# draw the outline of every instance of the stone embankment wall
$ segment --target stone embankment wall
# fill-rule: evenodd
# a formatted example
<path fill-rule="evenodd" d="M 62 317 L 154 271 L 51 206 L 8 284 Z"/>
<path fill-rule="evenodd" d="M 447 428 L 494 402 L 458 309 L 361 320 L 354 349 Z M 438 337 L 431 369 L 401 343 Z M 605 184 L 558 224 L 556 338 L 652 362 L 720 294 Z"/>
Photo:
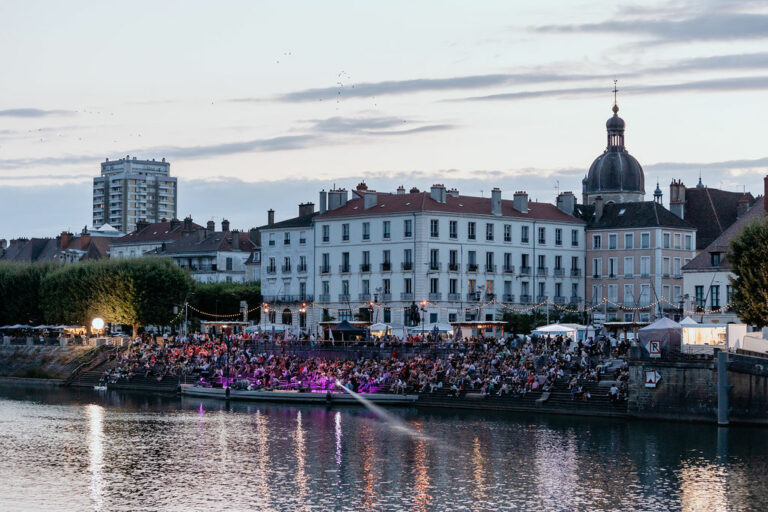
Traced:
<path fill-rule="evenodd" d="M 631 416 L 643 419 L 664 419 L 717 422 L 717 359 L 694 361 L 672 361 L 645 359 L 631 359 L 630 364 L 630 391 L 627 411 Z M 768 423 L 768 358 L 756 357 L 737 354 L 728 354 L 729 418 L 732 423 Z M 656 387 L 645 387 L 645 371 L 655 370 L 662 376 Z"/>
<path fill-rule="evenodd" d="M 80 364 L 93 358 L 98 348 L 92 347 L 69 346 L 65 347 L 55 346 L 1 346 L 0 351 L 0 376 L 38 378 L 66 379 Z"/>

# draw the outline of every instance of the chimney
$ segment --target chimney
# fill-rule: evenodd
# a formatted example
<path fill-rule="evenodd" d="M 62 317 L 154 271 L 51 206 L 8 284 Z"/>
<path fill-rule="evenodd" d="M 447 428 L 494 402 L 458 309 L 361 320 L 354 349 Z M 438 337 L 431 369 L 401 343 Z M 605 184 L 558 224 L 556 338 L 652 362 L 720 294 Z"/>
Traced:
<path fill-rule="evenodd" d="M 299 204 L 299 216 L 301 217 L 313 214 L 314 212 L 314 203 L 308 202 L 307 203 L 303 203 Z"/>
<path fill-rule="evenodd" d="M 359 191 L 367 191 L 368 189 L 367 183 L 366 185 L 365 182 L 361 182 L 357 185 L 356 190 Z"/>
<path fill-rule="evenodd" d="M 171 231 L 175 230 L 181 225 L 181 221 L 177 218 L 176 219 L 175 217 L 171 219 L 170 224 L 170 229 Z"/>
<path fill-rule="evenodd" d="M 141 219 L 137 221 L 136 226 L 136 231 L 139 232 L 145 229 L 149 226 L 149 222 L 145 219 Z"/>
<path fill-rule="evenodd" d="M 501 189 L 497 187 L 493 187 L 491 194 L 491 213 L 495 216 L 502 216 L 502 204 Z"/>
<path fill-rule="evenodd" d="M 230 223 L 227 219 L 223 219 L 221 223 L 222 231 L 222 232 L 226 232 L 225 233 L 230 231 Z"/>
<path fill-rule="evenodd" d="M 363 196 L 364 202 L 364 209 L 369 209 L 377 205 L 377 192 L 369 192 L 365 191 Z"/>
<path fill-rule="evenodd" d="M 397 188 L 397 195 L 404 195 L 405 193 L 405 189 L 402 185 Z"/>
<path fill-rule="evenodd" d="M 320 213 L 324 213 L 326 212 L 328 208 L 327 203 L 327 193 L 324 189 L 319 192 L 319 211 Z"/>
<path fill-rule="evenodd" d="M 454 188 L 450 188 L 452 189 L 447 190 L 447 194 L 452 197 L 457 198 L 459 197 L 459 193 L 458 189 Z"/>
<path fill-rule="evenodd" d="M 746 194 L 741 197 L 737 203 L 737 218 L 742 217 L 746 213 L 750 205 L 749 198 Z"/>
<path fill-rule="evenodd" d="M 191 216 L 186 216 L 183 222 L 183 230 L 184 232 L 188 232 L 193 231 L 193 221 Z"/>
<path fill-rule="evenodd" d="M 342 206 L 341 199 L 341 190 L 334 190 L 336 189 L 328 191 L 328 211 L 332 211 L 337 209 Z"/>
<path fill-rule="evenodd" d="M 91 234 L 87 231 L 83 231 L 80 236 L 80 249 L 85 251 L 88 247 L 90 243 L 91 238 Z"/>
<path fill-rule="evenodd" d="M 275 212 L 273 209 L 269 209 L 267 213 L 268 213 L 268 226 L 270 226 L 274 225 L 275 222 L 274 217 Z"/>
<path fill-rule="evenodd" d="M 0 251 L 4 251 L 7 247 L 7 240 L 5 239 L 0 239 Z"/>
<path fill-rule="evenodd" d="M 522 191 L 515 191 L 513 198 L 513 205 L 514 209 L 522 213 L 528 213 L 528 196 L 526 192 Z"/>
<path fill-rule="evenodd" d="M 576 201 L 575 196 L 572 192 L 568 191 L 567 192 L 563 192 L 557 196 L 556 204 L 558 209 L 572 216 L 574 213 Z"/>
<path fill-rule="evenodd" d="M 686 189 L 681 180 L 673 180 L 670 185 L 670 211 L 681 219 L 685 218 Z"/>
<path fill-rule="evenodd" d="M 413 194 L 414 193 L 418 193 L 420 192 L 418 188 L 416 187 L 412 187 L 409 192 Z"/>
<path fill-rule="evenodd" d="M 240 250 L 240 232 L 236 230 L 231 232 L 232 236 L 232 246 L 233 250 Z"/>
<path fill-rule="evenodd" d="M 69 246 L 73 236 L 72 233 L 63 230 L 60 236 L 60 249 L 62 250 L 66 250 Z"/>
<path fill-rule="evenodd" d="M 206 225 L 206 230 L 209 232 L 214 232 L 215 230 L 215 224 L 213 220 L 209 220 Z"/>
<path fill-rule="evenodd" d="M 345 189 L 341 189 L 339 190 L 340 196 L 340 206 L 344 206 L 348 201 L 348 191 Z"/>
<path fill-rule="evenodd" d="M 434 184 L 430 189 L 430 197 L 435 201 L 441 203 L 446 203 L 446 190 L 444 184 Z"/>
<path fill-rule="evenodd" d="M 249 231 L 249 240 L 257 246 L 260 246 L 260 231 L 256 228 L 251 228 Z"/>
<path fill-rule="evenodd" d="M 594 208 L 595 208 L 594 212 L 595 220 L 599 222 L 603 215 L 604 203 L 602 196 L 598 196 L 594 198 Z"/>

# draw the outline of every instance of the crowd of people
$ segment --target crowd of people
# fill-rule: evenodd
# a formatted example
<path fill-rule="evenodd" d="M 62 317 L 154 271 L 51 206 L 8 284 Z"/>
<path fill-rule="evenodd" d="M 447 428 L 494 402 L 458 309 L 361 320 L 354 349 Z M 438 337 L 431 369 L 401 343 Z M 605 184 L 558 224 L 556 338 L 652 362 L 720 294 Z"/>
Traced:
<path fill-rule="evenodd" d="M 611 387 L 610 398 L 615 402 L 626 397 L 626 372 L 606 376 L 604 361 L 611 356 L 611 344 L 608 338 L 575 343 L 561 336 L 545 337 L 473 338 L 442 343 L 440 347 L 405 356 L 399 354 L 397 345 L 365 357 L 357 353 L 344 360 L 311 355 L 313 350 L 266 350 L 265 345 L 246 336 L 213 337 L 197 334 L 187 337 L 137 338 L 103 378 L 112 383 L 141 376 L 154 379 L 179 378 L 205 386 L 229 385 L 236 389 L 263 390 L 288 389 L 307 391 L 332 391 L 340 385 L 357 392 L 430 393 L 444 388 L 453 396 L 462 397 L 469 393 L 500 396 L 521 396 L 536 390 L 570 389 L 572 399 L 588 400 L 590 394 L 584 390 L 585 384 L 614 377 L 616 390 Z"/>

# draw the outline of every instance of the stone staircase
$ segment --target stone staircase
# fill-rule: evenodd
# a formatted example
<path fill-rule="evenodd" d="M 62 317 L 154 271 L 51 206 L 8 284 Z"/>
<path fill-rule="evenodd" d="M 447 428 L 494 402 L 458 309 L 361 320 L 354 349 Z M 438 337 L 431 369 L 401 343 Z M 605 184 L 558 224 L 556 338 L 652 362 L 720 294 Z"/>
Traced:
<path fill-rule="evenodd" d="M 142 391 L 158 393 L 166 393 L 173 394 L 177 392 L 179 387 L 179 381 L 178 376 L 166 376 L 159 382 L 155 376 L 144 377 L 143 375 L 137 375 L 129 379 L 120 379 L 117 383 L 108 383 L 108 389 Z"/>

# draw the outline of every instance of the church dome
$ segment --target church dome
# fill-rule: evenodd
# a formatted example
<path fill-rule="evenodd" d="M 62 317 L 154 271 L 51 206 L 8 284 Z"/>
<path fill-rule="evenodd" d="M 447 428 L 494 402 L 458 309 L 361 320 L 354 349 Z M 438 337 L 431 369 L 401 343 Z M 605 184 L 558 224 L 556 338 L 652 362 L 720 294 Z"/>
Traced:
<path fill-rule="evenodd" d="M 624 137 L 625 121 L 618 116 L 618 106 L 614 103 L 613 110 L 614 114 L 606 123 L 608 144 L 604 153 L 596 158 L 590 167 L 588 174 L 584 180 L 584 192 L 586 197 L 609 194 L 618 194 L 623 197 L 633 196 L 637 194 L 644 195 L 644 174 L 640 163 L 631 155 L 627 152 L 624 146 Z"/>

